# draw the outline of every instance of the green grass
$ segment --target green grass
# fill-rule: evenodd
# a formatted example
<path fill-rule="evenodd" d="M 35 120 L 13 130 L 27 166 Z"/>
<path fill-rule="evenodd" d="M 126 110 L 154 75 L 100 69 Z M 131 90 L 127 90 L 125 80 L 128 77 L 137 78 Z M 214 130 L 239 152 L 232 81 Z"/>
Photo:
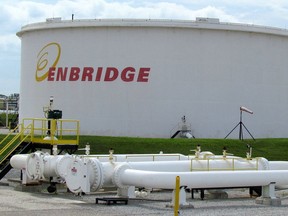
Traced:
<path fill-rule="evenodd" d="M 15 125 L 15 122 L 16 120 L 17 122 L 18 118 L 17 114 L 8 114 L 8 124 L 11 123 L 9 124 L 14 123 Z M 6 113 L 0 113 L 0 127 L 6 126 Z M 14 127 L 16 126 L 14 125 L 13 125 Z"/>
<path fill-rule="evenodd" d="M 143 138 L 117 137 L 87 136 L 80 136 L 80 148 L 84 148 L 87 143 L 90 143 L 91 154 L 108 154 L 109 149 L 113 148 L 115 154 L 132 154 L 155 153 L 162 151 L 165 153 L 179 153 L 187 155 L 194 153 L 189 150 L 197 149 L 195 148 L 200 143 L 202 151 L 210 151 L 216 154 L 222 154 L 222 150 L 224 146 L 227 148 L 227 152 L 237 156 L 246 157 L 247 145 L 248 143 L 253 149 L 252 157 L 264 157 L 270 160 L 284 160 L 288 161 L 288 156 L 287 152 L 288 148 L 288 139 L 285 138 L 281 139 L 270 139 L 244 140 L 244 141 L 229 139 L 177 139 Z"/>
<path fill-rule="evenodd" d="M 162 151 L 165 153 L 179 153 L 187 155 L 190 154 L 195 154 L 189 150 L 194 150 L 199 143 L 202 151 L 210 151 L 216 154 L 222 154 L 222 150 L 224 146 L 227 148 L 227 152 L 236 155 L 234 156 L 246 157 L 247 145 L 248 144 L 253 147 L 253 157 L 264 157 L 269 160 L 288 161 L 288 138 L 279 138 L 265 139 L 247 140 L 241 141 L 237 139 L 178 139 L 156 138 L 143 138 L 121 137 L 90 136 L 89 136 L 80 136 L 80 141 L 79 148 L 84 148 L 87 143 L 89 143 L 91 150 L 91 154 L 108 154 L 110 148 L 113 148 L 115 154 L 133 154 L 156 153 Z M 84 151 L 77 151 L 76 154 L 84 154 Z M 4 137 L 4 135 L 0 135 L 0 142 Z"/>

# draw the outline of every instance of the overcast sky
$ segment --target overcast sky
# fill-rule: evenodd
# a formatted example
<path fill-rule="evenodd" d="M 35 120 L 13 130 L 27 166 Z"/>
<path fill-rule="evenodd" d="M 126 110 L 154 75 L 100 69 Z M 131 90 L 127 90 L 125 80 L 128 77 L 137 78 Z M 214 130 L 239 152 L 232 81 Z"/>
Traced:
<path fill-rule="evenodd" d="M 44 22 L 46 18 L 57 17 L 62 17 L 62 19 L 71 19 L 71 15 L 74 14 L 74 19 L 117 18 L 133 18 L 156 19 L 176 19 L 193 20 L 197 17 L 219 18 L 221 22 L 244 23 L 283 28 L 288 28 L 288 0 L 271 0 L 267 1 L 259 0 L 167 0 L 160 1 L 152 0 L 52 0 L 0 0 L 0 66 L 1 70 L 0 89 L 0 94 L 8 95 L 20 92 L 20 81 L 21 41 L 16 35 L 23 25 L 38 22 Z"/>

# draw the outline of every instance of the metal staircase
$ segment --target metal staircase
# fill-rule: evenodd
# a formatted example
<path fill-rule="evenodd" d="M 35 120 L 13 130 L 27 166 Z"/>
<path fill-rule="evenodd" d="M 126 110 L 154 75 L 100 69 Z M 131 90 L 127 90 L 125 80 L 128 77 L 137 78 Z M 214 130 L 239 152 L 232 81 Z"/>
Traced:
<path fill-rule="evenodd" d="M 32 125 L 31 124 L 26 127 L 22 128 L 22 129 L 19 134 L 14 135 L 11 131 L 0 143 L 0 180 L 9 172 L 12 167 L 11 168 L 10 161 L 11 157 L 15 154 L 23 154 L 28 152 L 31 148 L 31 142 L 27 142 L 25 141 L 30 135 L 31 137 L 31 129 Z M 13 130 L 14 131 L 18 130 L 18 126 Z"/>

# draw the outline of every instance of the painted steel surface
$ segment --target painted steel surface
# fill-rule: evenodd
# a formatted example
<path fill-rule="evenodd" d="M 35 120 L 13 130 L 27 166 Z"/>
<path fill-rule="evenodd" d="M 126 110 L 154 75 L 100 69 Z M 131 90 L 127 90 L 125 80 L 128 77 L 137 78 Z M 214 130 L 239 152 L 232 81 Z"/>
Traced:
<path fill-rule="evenodd" d="M 22 43 L 21 83 L 20 96 L 20 119 L 43 116 L 42 109 L 51 94 L 55 98 L 54 107 L 63 111 L 63 118 L 79 119 L 81 123 L 81 134 L 118 136 L 168 137 L 175 133 L 173 129 L 184 115 L 191 126 L 192 133 L 195 137 L 222 138 L 239 122 L 239 108 L 245 106 L 254 114 L 243 113 L 243 122 L 255 137 L 287 137 L 288 105 L 287 95 L 288 81 L 288 60 L 288 34 L 287 30 L 257 26 L 188 21 L 130 20 L 85 20 L 63 21 L 59 19 L 50 19 L 45 22 L 24 26 L 18 34 Z M 236 132 L 230 136 L 237 138 Z M 249 135 L 244 132 L 244 137 Z"/>
<path fill-rule="evenodd" d="M 175 187 L 175 176 L 181 177 L 181 184 L 193 188 L 241 187 L 250 186 L 265 186 L 275 181 L 277 187 L 282 187 L 286 188 L 288 184 L 287 179 L 288 171 L 283 169 L 284 162 L 273 162 L 273 170 L 269 170 L 269 162 L 264 158 L 253 159 L 249 160 L 235 157 L 236 162 L 225 158 L 219 159 L 220 156 L 213 160 L 208 159 L 204 160 L 197 159 L 197 166 L 202 169 L 195 171 L 191 170 L 191 160 L 175 161 L 171 161 L 169 155 L 167 155 L 167 161 L 146 161 L 147 154 L 142 156 L 144 161 L 130 162 L 116 162 L 112 160 L 108 162 L 102 162 L 94 157 L 89 158 L 81 156 L 61 155 L 57 155 L 53 156 L 46 153 L 39 152 L 23 155 L 14 155 L 11 159 L 11 164 L 15 169 L 26 170 L 27 179 L 42 181 L 44 178 L 59 177 L 65 182 L 70 191 L 75 193 L 96 191 L 104 187 L 116 187 L 122 189 L 128 188 L 130 186 L 151 188 L 172 189 Z M 208 160 L 210 165 L 216 169 L 207 170 L 206 168 Z"/>

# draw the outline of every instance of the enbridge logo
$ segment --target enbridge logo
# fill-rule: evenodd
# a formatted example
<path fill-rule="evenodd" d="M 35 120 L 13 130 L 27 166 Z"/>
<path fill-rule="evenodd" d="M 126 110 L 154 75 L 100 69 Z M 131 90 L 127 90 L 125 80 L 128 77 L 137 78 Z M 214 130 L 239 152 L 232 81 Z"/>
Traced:
<path fill-rule="evenodd" d="M 53 42 L 44 46 L 39 52 L 37 56 L 38 62 L 37 60 L 36 71 L 36 81 L 40 82 L 41 81 L 45 80 L 48 76 L 49 74 L 49 70 L 52 66 L 52 68 L 56 67 L 57 64 L 60 58 L 61 52 L 61 48 L 59 44 L 54 42 Z"/>
<path fill-rule="evenodd" d="M 138 68 L 131 66 L 129 66 L 122 68 L 112 66 L 110 67 L 100 67 L 86 66 L 82 67 L 74 66 L 57 66 L 61 56 L 61 45 L 55 42 L 51 42 L 46 45 L 41 49 L 37 55 L 36 76 L 36 81 L 40 82 L 44 81 L 55 82 L 64 82 L 62 81 L 71 82 L 79 81 L 82 82 L 99 82 L 101 81 L 106 82 L 110 82 L 118 80 L 124 82 L 149 82 L 150 67 L 142 67 Z M 73 63 L 73 60 L 70 61 Z M 85 58 L 85 56 L 82 57 Z"/>

